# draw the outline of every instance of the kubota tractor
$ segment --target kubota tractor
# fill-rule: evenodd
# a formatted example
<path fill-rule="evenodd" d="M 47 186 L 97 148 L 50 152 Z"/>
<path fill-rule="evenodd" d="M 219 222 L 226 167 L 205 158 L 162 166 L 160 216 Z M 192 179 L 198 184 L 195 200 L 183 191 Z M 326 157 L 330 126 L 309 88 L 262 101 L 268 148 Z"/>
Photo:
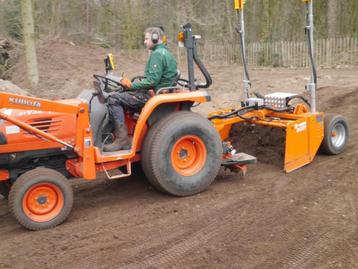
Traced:
<path fill-rule="evenodd" d="M 111 56 L 106 58 L 107 75 L 94 75 L 100 86 L 97 92 L 86 90 L 76 99 L 54 101 L 0 92 L 0 193 L 8 199 L 10 210 L 21 225 L 33 231 L 53 227 L 63 222 L 70 213 L 73 203 L 73 191 L 67 178 L 78 177 L 93 181 L 99 172 L 104 172 L 109 179 L 115 179 L 131 175 L 131 165 L 135 162 L 141 162 L 145 175 L 154 186 L 161 191 L 178 196 L 192 195 L 206 189 L 215 178 L 221 165 L 238 168 L 255 161 L 254 157 L 236 154 L 230 145 L 221 142 L 220 136 L 209 120 L 191 111 L 192 104 L 210 101 L 210 97 L 205 89 L 211 85 L 212 81 L 208 72 L 197 56 L 196 49 L 197 36 L 192 34 L 191 24 L 183 26 L 182 38 L 188 54 L 188 80 L 177 78 L 172 87 L 159 89 L 140 111 L 126 111 L 126 119 L 129 135 L 132 139 L 131 149 L 114 152 L 103 152 L 102 147 L 111 140 L 106 102 L 108 95 L 113 91 L 121 91 L 120 78 L 112 75 L 113 61 Z M 198 66 L 207 81 L 202 84 L 197 83 L 194 74 L 194 63 Z"/>
<path fill-rule="evenodd" d="M 233 124 L 246 123 L 283 129 L 286 136 L 284 163 L 284 171 L 290 172 L 312 162 L 319 148 L 329 154 L 340 154 L 346 147 L 349 135 L 348 123 L 342 115 L 329 115 L 316 111 L 316 98 L 315 94 L 317 79 L 313 49 L 313 9 L 312 0 L 305 0 L 307 24 L 306 28 L 309 56 L 311 64 L 311 79 L 306 88 L 310 96 L 310 101 L 297 94 L 280 92 L 262 96 L 258 94 L 254 97 L 249 96 L 250 83 L 246 61 L 244 32 L 244 0 L 233 0 L 240 17 L 240 25 L 237 29 L 240 34 L 241 52 L 244 69 L 244 99 L 239 106 L 212 112 L 205 118 L 191 111 L 192 104 L 210 101 L 210 97 L 205 89 L 211 85 L 211 77 L 197 56 L 196 49 L 197 36 L 193 35 L 190 23 L 186 24 L 178 37 L 187 50 L 188 68 L 188 80 L 177 78 L 172 87 L 159 89 L 140 111 L 126 111 L 126 121 L 132 141 L 131 149 L 114 152 L 102 152 L 102 146 L 111 141 L 106 104 L 107 95 L 112 91 L 121 91 L 120 78 L 109 74 L 114 65 L 111 56 L 106 59 L 107 72 L 106 76 L 94 75 L 101 86 L 98 92 L 84 91 L 77 99 L 54 101 L 0 92 L 0 194 L 8 198 L 10 210 L 19 222 L 28 229 L 38 230 L 56 226 L 65 220 L 71 211 L 73 200 L 73 193 L 67 178 L 80 177 L 90 180 L 95 179 L 98 172 L 104 172 L 108 178 L 115 179 L 131 175 L 131 166 L 133 162 L 141 162 L 145 174 L 149 180 L 157 189 L 170 194 L 180 196 L 191 195 L 205 190 L 215 178 L 221 165 L 235 171 L 246 171 L 247 164 L 256 162 L 256 158 L 244 153 L 237 153 L 227 140 Z M 204 84 L 197 83 L 194 74 L 194 61 L 206 80 Z"/>

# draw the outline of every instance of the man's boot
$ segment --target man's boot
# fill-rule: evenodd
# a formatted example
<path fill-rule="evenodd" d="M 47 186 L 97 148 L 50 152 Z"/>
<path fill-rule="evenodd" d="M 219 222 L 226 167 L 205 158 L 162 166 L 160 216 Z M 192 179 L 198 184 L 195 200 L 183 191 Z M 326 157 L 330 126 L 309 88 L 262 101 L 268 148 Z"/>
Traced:
<path fill-rule="evenodd" d="M 128 136 L 128 130 L 126 125 L 115 122 L 115 127 L 114 134 L 115 138 L 113 142 L 111 144 L 103 146 L 103 151 L 106 152 L 110 152 L 122 150 L 126 149 L 130 149 L 131 145 L 131 142 Z"/>

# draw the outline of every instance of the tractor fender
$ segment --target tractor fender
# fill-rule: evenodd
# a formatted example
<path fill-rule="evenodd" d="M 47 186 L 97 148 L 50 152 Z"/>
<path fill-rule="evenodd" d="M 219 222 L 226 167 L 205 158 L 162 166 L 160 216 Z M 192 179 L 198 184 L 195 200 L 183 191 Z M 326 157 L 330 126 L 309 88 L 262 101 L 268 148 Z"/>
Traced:
<path fill-rule="evenodd" d="M 211 100 L 210 96 L 206 90 L 200 90 L 184 93 L 174 93 L 157 95 L 151 98 L 145 105 L 142 109 L 136 125 L 133 137 L 132 144 L 132 150 L 136 151 L 141 148 L 142 142 L 148 128 L 146 127 L 153 125 L 154 123 L 168 114 L 178 110 L 190 110 L 191 105 L 194 103 L 200 103 L 207 102 Z"/>

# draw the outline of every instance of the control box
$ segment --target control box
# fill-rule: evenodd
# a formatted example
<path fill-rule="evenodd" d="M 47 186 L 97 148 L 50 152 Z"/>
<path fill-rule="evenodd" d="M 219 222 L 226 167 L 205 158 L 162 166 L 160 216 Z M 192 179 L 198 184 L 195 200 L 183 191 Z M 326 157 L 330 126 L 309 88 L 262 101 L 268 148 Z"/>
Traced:
<path fill-rule="evenodd" d="M 278 109 L 286 109 L 287 107 L 287 105 L 286 105 L 290 99 L 298 95 L 297 94 L 281 92 L 275 92 L 277 93 L 273 93 L 265 95 L 264 100 L 265 106 L 266 106 Z"/>
<path fill-rule="evenodd" d="M 264 99 L 262 98 L 249 98 L 245 101 L 245 105 L 246 107 L 248 106 L 252 107 L 250 106 L 255 106 L 260 107 L 264 105 Z"/>

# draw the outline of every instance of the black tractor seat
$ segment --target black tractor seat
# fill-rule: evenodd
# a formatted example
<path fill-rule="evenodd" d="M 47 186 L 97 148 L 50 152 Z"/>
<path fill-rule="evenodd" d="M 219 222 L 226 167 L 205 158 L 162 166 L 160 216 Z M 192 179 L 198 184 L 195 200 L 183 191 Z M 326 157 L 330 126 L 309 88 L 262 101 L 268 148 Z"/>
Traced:
<path fill-rule="evenodd" d="M 170 93 L 175 91 L 176 90 L 181 89 L 181 87 L 177 87 L 178 83 L 179 80 L 181 75 L 181 72 L 178 68 L 176 74 L 176 75 L 173 80 L 172 85 L 167 87 L 163 87 L 157 90 L 156 93 L 152 94 L 153 96 L 156 95 L 164 93 Z M 144 76 L 136 76 L 131 79 L 131 82 L 135 82 L 137 80 L 141 81 L 142 80 L 146 77 Z"/>

